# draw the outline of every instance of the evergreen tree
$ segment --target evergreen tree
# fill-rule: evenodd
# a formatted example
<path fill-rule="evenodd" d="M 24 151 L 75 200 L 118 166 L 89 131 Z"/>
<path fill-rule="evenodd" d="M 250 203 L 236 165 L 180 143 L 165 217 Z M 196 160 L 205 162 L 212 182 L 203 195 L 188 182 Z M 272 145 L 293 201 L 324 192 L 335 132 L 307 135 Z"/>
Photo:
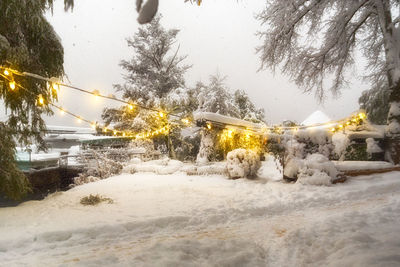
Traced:
<path fill-rule="evenodd" d="M 372 88 L 368 90 L 364 91 L 359 99 L 360 108 L 365 110 L 368 116 L 368 118 L 372 123 L 379 124 L 386 124 L 389 110 L 389 93 L 388 86 L 386 82 L 380 82 Z"/>
<path fill-rule="evenodd" d="M 233 117 L 254 122 L 260 122 L 265 120 L 264 109 L 257 109 L 250 99 L 245 91 L 241 90 L 237 90 L 232 94 L 226 85 L 225 82 L 226 77 L 224 77 L 219 74 L 210 75 L 210 80 L 208 84 L 204 84 L 200 82 L 197 83 L 195 88 L 189 92 L 194 96 L 198 103 L 192 106 L 197 107 L 198 111 L 205 112 L 210 112 Z"/>
<path fill-rule="evenodd" d="M 239 110 L 240 118 L 246 120 L 257 123 L 265 121 L 265 112 L 263 108 L 257 109 L 255 106 L 251 101 L 247 94 L 247 93 L 242 90 L 236 90 L 234 94 L 234 102 L 236 106 L 237 106 Z"/>
<path fill-rule="evenodd" d="M 136 101 L 145 105 L 154 106 L 161 105 L 160 100 L 168 95 L 172 90 L 179 88 L 183 88 L 185 84 L 184 79 L 184 74 L 190 66 L 180 64 L 187 56 L 178 56 L 179 46 L 172 56 L 171 54 L 179 30 L 175 29 L 166 30 L 162 27 L 160 21 L 162 16 L 158 15 L 150 23 L 139 28 L 138 32 L 134 35 L 133 39 L 128 39 L 128 46 L 133 48 L 135 53 L 133 57 L 130 61 L 122 60 L 120 66 L 128 72 L 124 77 L 126 81 L 124 85 L 115 85 L 116 90 L 123 92 L 123 97 L 132 101 Z"/>
<path fill-rule="evenodd" d="M 0 64 L 22 72 L 26 71 L 36 73 L 48 77 L 59 77 L 64 74 L 63 65 L 63 48 L 59 38 L 44 16 L 45 11 L 52 8 L 53 0 L 1 0 L 0 5 Z M 0 124 L 0 141 L 1 145 L 0 156 L 0 193 L 12 198 L 20 198 L 28 191 L 28 183 L 26 178 L 18 169 L 15 162 L 15 150 L 16 142 L 22 146 L 36 143 L 44 150 L 44 143 L 41 135 L 46 128 L 42 118 L 42 114 L 51 114 L 51 110 L 47 105 L 37 106 L 37 98 L 41 93 L 46 104 L 57 97 L 48 90 L 46 82 L 10 74 L 6 75 L 3 70 L 0 77 L 0 97 L 4 102 L 8 115 L 8 120 Z M 73 1 L 65 0 L 65 9 L 73 7 Z M 14 90 L 9 81 L 14 81 L 17 85 Z"/>
<path fill-rule="evenodd" d="M 199 93 L 198 97 L 199 105 L 198 110 L 204 112 L 210 112 L 233 117 L 240 118 L 240 112 L 238 108 L 235 104 L 235 100 L 227 87 L 224 82 L 226 78 L 218 74 L 212 76 L 211 74 L 209 84 L 206 85 L 200 82 L 196 84 L 196 89 Z"/>
<path fill-rule="evenodd" d="M 168 30 L 163 28 L 160 22 L 162 16 L 158 15 L 149 24 L 143 25 L 131 39 L 128 39 L 128 46 L 133 48 L 134 52 L 134 56 L 130 61 L 122 60 L 120 66 L 128 72 L 124 77 L 126 83 L 114 85 L 115 90 L 123 92 L 123 98 L 130 102 L 140 104 L 148 107 L 170 111 L 181 111 L 182 108 L 176 109 L 184 104 L 184 99 L 186 95 L 185 85 L 184 74 L 190 66 L 184 65 L 181 63 L 187 56 L 178 56 L 179 47 L 173 52 L 173 47 L 177 37 L 179 30 L 175 29 Z M 143 109 L 136 109 L 132 111 L 127 106 L 116 109 L 104 109 L 102 117 L 106 124 L 113 123 L 115 128 L 121 130 L 127 130 L 138 132 L 149 130 L 154 130 L 167 123 L 165 118 L 160 118 L 157 113 Z M 173 155 L 172 143 L 170 139 L 166 140 L 169 150 Z"/>

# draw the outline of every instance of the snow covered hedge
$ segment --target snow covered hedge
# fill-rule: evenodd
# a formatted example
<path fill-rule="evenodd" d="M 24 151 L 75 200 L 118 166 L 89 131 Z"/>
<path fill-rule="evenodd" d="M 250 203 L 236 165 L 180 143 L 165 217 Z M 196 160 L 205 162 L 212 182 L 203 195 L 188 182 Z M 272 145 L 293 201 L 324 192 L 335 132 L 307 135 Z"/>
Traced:
<path fill-rule="evenodd" d="M 230 151 L 227 155 L 227 167 L 228 173 L 230 178 L 250 178 L 256 176 L 256 174 L 261 165 L 259 155 L 255 152 L 251 150 L 241 149 L 237 149 Z"/>

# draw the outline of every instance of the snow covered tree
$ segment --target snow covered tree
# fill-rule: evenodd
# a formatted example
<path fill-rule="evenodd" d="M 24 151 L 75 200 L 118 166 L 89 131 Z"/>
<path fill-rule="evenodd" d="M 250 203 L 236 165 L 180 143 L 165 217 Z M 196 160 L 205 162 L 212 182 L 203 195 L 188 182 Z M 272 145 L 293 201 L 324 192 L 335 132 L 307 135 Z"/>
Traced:
<path fill-rule="evenodd" d="M 265 120 L 265 112 L 263 108 L 257 109 L 254 104 L 255 103 L 252 103 L 246 92 L 242 90 L 236 90 L 234 94 L 234 101 L 239 110 L 240 118 L 246 120 L 254 122 L 261 122 Z"/>
<path fill-rule="evenodd" d="M 33 72 L 48 77 L 59 77 L 64 74 L 63 65 L 63 48 L 59 38 L 52 27 L 45 18 L 44 13 L 53 6 L 53 0 L 2 0 L 0 4 L 0 64 L 22 72 Z M 43 96 L 45 103 L 53 100 L 55 96 L 49 91 L 45 82 L 8 73 L 3 69 L 0 78 L 0 97 L 3 101 L 9 118 L 1 125 L 0 134 L 1 145 L 0 158 L 0 192 L 12 198 L 19 198 L 27 192 L 28 184 L 26 179 L 18 169 L 15 163 L 15 150 L 16 142 L 22 145 L 28 145 L 34 142 L 44 149 L 44 143 L 41 135 L 46 127 L 41 114 L 52 114 L 48 106 L 37 106 L 37 100 L 39 95 Z M 73 1 L 65 0 L 65 9 L 72 8 Z"/>
<path fill-rule="evenodd" d="M 183 88 L 185 84 L 184 79 L 184 74 L 190 66 L 180 64 L 187 56 L 178 56 L 179 47 L 170 55 L 173 50 L 173 46 L 176 41 L 179 30 L 175 29 L 165 30 L 160 23 L 161 18 L 160 14 L 149 23 L 139 28 L 138 32 L 134 35 L 133 39 L 128 39 L 128 46 L 133 48 L 135 53 L 133 57 L 130 61 L 122 60 L 120 65 L 127 73 L 124 78 L 126 82 L 122 85 L 115 85 L 116 90 L 123 92 L 123 97 L 127 99 L 147 105 L 159 105 L 162 98 L 166 97 L 168 93 L 177 88 Z"/>
<path fill-rule="evenodd" d="M 198 107 L 197 106 L 198 111 L 207 112 L 211 112 L 242 119 L 255 122 L 264 121 L 265 118 L 264 109 L 257 109 L 250 99 L 246 92 L 242 90 L 237 90 L 232 94 L 230 90 L 225 83 L 226 77 L 216 74 L 210 76 L 210 80 L 208 84 L 198 82 L 192 92 L 192 94 L 197 95 Z"/>
<path fill-rule="evenodd" d="M 264 11 L 259 14 L 258 18 L 265 28 L 259 35 L 265 40 L 257 50 L 260 55 L 263 68 L 272 68 L 281 67 L 283 72 L 289 75 L 306 92 L 314 91 L 318 99 L 324 99 L 326 92 L 327 78 L 332 78 L 329 88 L 333 94 L 337 94 L 347 84 L 346 73 L 354 63 L 355 51 L 361 51 L 367 60 L 368 64 L 366 71 L 371 81 L 375 83 L 380 80 L 387 80 L 390 95 L 389 102 L 393 110 L 399 110 L 400 100 L 400 15 L 399 11 L 400 1 L 396 0 L 292 0 L 288 1 L 272 0 L 267 0 L 267 5 Z M 392 138 L 391 152 L 394 162 L 400 162 L 400 144 L 395 139 L 400 136 L 400 113 L 389 113 L 387 135 Z"/>
<path fill-rule="evenodd" d="M 160 21 L 162 16 L 158 15 L 151 22 L 139 28 L 138 32 L 134 35 L 132 39 L 128 39 L 128 46 L 133 48 L 134 52 L 134 56 L 130 61 L 122 60 L 120 66 L 128 72 L 124 77 L 126 83 L 114 85 L 115 90 L 123 92 L 123 98 L 130 102 L 140 104 L 149 107 L 171 111 L 178 109 L 182 109 L 180 105 L 184 104 L 186 92 L 185 87 L 184 73 L 190 66 L 181 64 L 187 56 L 178 56 L 179 46 L 174 51 L 174 46 L 179 30 L 175 29 L 168 30 L 162 27 Z M 160 119 L 155 112 L 139 108 L 132 111 L 127 107 L 122 107 L 119 109 L 104 109 L 102 117 L 107 124 L 114 123 L 115 128 L 121 130 L 128 130 L 140 132 L 140 130 L 157 129 L 168 122 L 164 119 Z M 172 142 L 168 139 L 167 144 L 170 148 L 170 152 L 173 153 Z"/>
<path fill-rule="evenodd" d="M 227 87 L 224 82 L 226 78 L 219 74 L 209 76 L 211 77 L 208 86 L 200 82 L 196 84 L 196 89 L 199 93 L 198 98 L 199 104 L 198 111 L 217 113 L 223 115 L 239 118 L 240 116 L 240 112 L 238 108 L 235 104 L 234 98 Z"/>
<path fill-rule="evenodd" d="M 389 93 L 388 87 L 386 82 L 382 83 L 375 84 L 371 89 L 364 91 L 359 99 L 360 108 L 365 110 L 367 114 L 369 121 L 376 124 L 386 124 L 389 110 Z"/>

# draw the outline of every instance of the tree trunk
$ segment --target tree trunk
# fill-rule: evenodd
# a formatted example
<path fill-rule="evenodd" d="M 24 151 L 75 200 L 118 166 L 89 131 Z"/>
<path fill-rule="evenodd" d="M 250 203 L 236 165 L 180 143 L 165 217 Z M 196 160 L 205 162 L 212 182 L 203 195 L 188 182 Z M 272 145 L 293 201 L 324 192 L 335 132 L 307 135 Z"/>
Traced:
<path fill-rule="evenodd" d="M 168 134 L 167 137 L 167 144 L 169 152 L 169 157 L 172 159 L 176 159 L 176 155 L 172 141 L 170 137 L 170 134 Z"/>
<path fill-rule="evenodd" d="M 215 149 L 214 151 L 215 143 L 215 134 L 212 132 L 208 130 L 204 129 L 202 129 L 201 136 L 201 141 L 198 155 L 197 156 L 196 162 L 199 164 L 205 164 L 211 160 L 215 154 Z"/>
<path fill-rule="evenodd" d="M 377 1 L 377 8 L 380 25 L 382 31 L 384 43 L 386 64 L 386 71 L 390 94 L 389 101 L 390 109 L 388 115 L 387 126 L 386 130 L 387 144 L 386 148 L 388 160 L 396 164 L 400 163 L 400 114 L 399 110 L 400 106 L 400 42 L 398 34 L 400 30 L 393 24 L 389 0 Z"/>

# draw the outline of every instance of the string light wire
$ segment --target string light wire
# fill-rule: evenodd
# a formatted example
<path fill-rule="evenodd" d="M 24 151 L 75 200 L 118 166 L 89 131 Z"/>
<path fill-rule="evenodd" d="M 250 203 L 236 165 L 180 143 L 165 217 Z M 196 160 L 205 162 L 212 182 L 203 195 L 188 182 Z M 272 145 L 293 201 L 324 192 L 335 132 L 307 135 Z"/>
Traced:
<path fill-rule="evenodd" d="M 10 82 L 9 87 L 13 82 L 13 87 L 17 86 L 26 90 L 20 84 L 15 83 L 13 79 L 8 77 L 12 74 L 33 78 L 49 82 L 53 88 L 55 84 L 88 94 L 126 104 L 132 111 L 134 106 L 137 106 L 141 108 L 155 112 L 162 118 L 167 115 L 179 118 L 181 123 L 187 126 L 190 123 L 188 119 L 175 114 L 169 113 L 153 108 L 123 100 L 112 96 L 101 95 L 97 90 L 93 91 L 86 90 L 78 87 L 60 82 L 57 78 L 47 78 L 40 75 L 27 72 L 22 72 L 1 66 L 0 69 L 3 69 L 3 73 L 0 72 L 0 76 L 1 76 Z M 366 115 L 362 110 L 356 114 L 351 115 L 351 119 L 347 118 L 326 123 L 320 123 L 307 126 L 292 126 L 288 127 L 284 126 L 263 126 L 261 130 L 247 129 L 245 130 L 260 134 L 265 134 L 265 132 L 274 132 L 280 134 L 287 130 L 290 130 L 294 132 L 304 129 L 309 129 L 321 127 L 331 127 L 330 132 L 335 132 L 353 124 L 357 124 L 364 121 L 366 119 Z M 93 124 L 93 122 L 60 107 L 52 103 L 48 104 L 58 109 L 62 112 L 66 113 L 82 121 Z M 119 131 L 114 129 L 107 129 L 107 127 L 103 127 L 102 129 L 113 131 L 115 133 L 124 135 L 128 132 Z M 207 121 L 205 125 L 209 131 L 213 128 L 212 122 Z M 43 105 L 43 98 L 41 98 L 41 105 Z M 157 130 L 153 132 L 160 132 Z"/>

